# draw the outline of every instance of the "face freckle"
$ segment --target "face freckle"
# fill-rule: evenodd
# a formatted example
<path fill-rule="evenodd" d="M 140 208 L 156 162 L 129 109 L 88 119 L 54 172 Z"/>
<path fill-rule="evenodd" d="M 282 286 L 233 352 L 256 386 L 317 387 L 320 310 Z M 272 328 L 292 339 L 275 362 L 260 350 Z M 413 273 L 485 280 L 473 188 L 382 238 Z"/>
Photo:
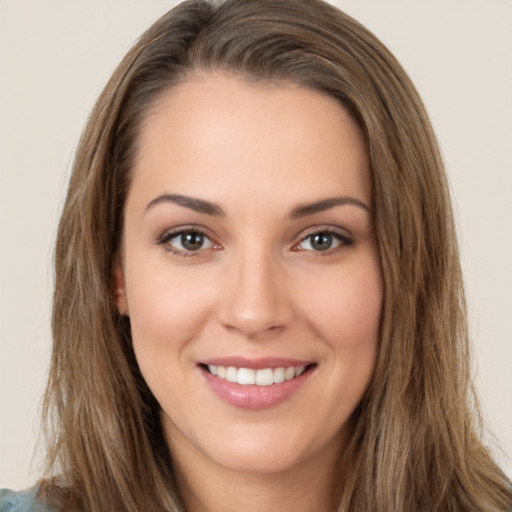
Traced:
<path fill-rule="evenodd" d="M 371 212 L 372 191 L 369 161 L 363 137 L 354 121 L 336 100 L 318 92 L 287 84 L 259 86 L 216 73 L 178 85 L 169 91 L 140 132 L 140 148 L 125 209 L 122 268 L 115 274 L 122 293 L 117 302 L 130 318 L 134 349 L 143 375 L 161 407 L 164 430 L 175 459 L 184 466 L 208 460 L 208 467 L 253 472 L 292 471 L 300 465 L 330 466 L 349 436 L 349 418 L 366 390 L 375 365 L 382 300 L 382 277 Z"/>

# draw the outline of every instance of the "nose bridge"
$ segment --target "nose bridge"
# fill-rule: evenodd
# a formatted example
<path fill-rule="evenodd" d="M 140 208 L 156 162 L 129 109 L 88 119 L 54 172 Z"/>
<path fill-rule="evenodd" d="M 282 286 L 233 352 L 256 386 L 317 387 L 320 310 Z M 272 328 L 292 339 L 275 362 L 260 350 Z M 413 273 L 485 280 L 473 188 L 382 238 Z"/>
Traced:
<path fill-rule="evenodd" d="M 219 316 L 222 323 L 227 327 L 239 331 L 247 337 L 253 337 L 283 328 L 290 322 L 293 316 L 293 309 L 288 297 L 284 276 L 277 257 L 271 251 L 256 240 L 250 242 L 233 251 L 229 260 L 222 289 L 224 295 L 220 308 Z"/>

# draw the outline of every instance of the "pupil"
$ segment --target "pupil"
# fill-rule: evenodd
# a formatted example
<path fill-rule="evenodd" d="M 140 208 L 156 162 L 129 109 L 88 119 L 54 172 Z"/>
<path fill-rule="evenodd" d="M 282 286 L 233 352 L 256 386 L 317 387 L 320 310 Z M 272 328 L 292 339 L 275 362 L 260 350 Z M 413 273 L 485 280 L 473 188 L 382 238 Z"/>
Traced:
<path fill-rule="evenodd" d="M 313 248 L 320 251 L 324 251 L 330 248 L 332 244 L 332 235 L 325 233 L 320 233 L 313 236 L 312 243 Z"/>
<path fill-rule="evenodd" d="M 200 249 L 203 243 L 204 238 L 202 234 L 198 233 L 185 233 L 187 234 L 182 234 L 181 239 L 182 246 L 186 249 L 192 251 Z"/>

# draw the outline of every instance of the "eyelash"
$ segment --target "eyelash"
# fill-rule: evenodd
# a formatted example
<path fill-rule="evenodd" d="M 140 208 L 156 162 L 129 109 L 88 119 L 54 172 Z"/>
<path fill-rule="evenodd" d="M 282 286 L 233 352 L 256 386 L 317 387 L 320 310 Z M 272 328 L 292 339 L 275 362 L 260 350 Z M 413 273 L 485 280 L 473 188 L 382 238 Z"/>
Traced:
<path fill-rule="evenodd" d="M 201 250 L 193 251 L 184 251 L 174 248 L 168 243 L 173 239 L 186 234 L 200 235 L 207 239 L 211 241 L 214 246 L 218 246 L 208 235 L 199 229 L 188 227 L 190 228 L 181 228 L 171 231 L 165 233 L 158 239 L 157 243 L 160 245 L 164 245 L 166 250 L 175 255 L 183 257 L 188 257 L 197 256 L 196 252 L 200 254 Z"/>
<path fill-rule="evenodd" d="M 194 228 L 181 228 L 164 233 L 157 241 L 157 244 L 166 246 L 165 249 L 174 255 L 182 257 L 188 257 L 197 256 L 203 250 L 191 251 L 185 251 L 174 248 L 168 243 L 173 239 L 186 234 L 200 235 L 209 240 L 213 244 L 214 250 L 221 246 L 213 241 L 204 231 Z M 302 251 L 296 247 L 316 235 L 327 235 L 331 236 L 339 242 L 337 246 L 321 251 L 313 251 L 317 256 L 324 257 L 332 256 L 347 247 L 354 245 L 353 239 L 334 230 L 326 228 L 327 229 L 318 229 L 304 236 L 292 249 L 296 252 Z"/>
<path fill-rule="evenodd" d="M 334 248 L 330 248 L 323 251 L 315 251 L 311 250 L 311 252 L 315 253 L 315 256 L 323 257 L 327 257 L 332 256 L 338 253 L 343 250 L 347 247 L 354 245 L 354 240 L 348 236 L 337 231 L 333 230 L 329 228 L 323 229 L 316 229 L 305 236 L 301 238 L 300 242 L 294 246 L 294 250 L 299 253 L 300 249 L 295 249 L 296 246 L 301 244 L 305 241 L 317 235 L 328 235 L 332 237 L 339 242 Z"/>

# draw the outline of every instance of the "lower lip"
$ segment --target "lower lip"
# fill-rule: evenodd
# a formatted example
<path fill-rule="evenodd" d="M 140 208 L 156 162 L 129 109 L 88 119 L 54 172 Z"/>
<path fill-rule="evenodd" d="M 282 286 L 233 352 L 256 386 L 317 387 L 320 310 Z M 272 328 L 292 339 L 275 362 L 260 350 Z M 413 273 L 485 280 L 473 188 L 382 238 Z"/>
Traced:
<path fill-rule="evenodd" d="M 253 410 L 259 410 L 274 407 L 292 398 L 304 384 L 312 372 L 312 368 L 310 368 L 301 375 L 288 381 L 268 386 L 246 385 L 230 382 L 212 375 L 206 369 L 200 368 L 203 373 L 210 388 L 218 397 L 229 404 L 242 409 Z"/>

